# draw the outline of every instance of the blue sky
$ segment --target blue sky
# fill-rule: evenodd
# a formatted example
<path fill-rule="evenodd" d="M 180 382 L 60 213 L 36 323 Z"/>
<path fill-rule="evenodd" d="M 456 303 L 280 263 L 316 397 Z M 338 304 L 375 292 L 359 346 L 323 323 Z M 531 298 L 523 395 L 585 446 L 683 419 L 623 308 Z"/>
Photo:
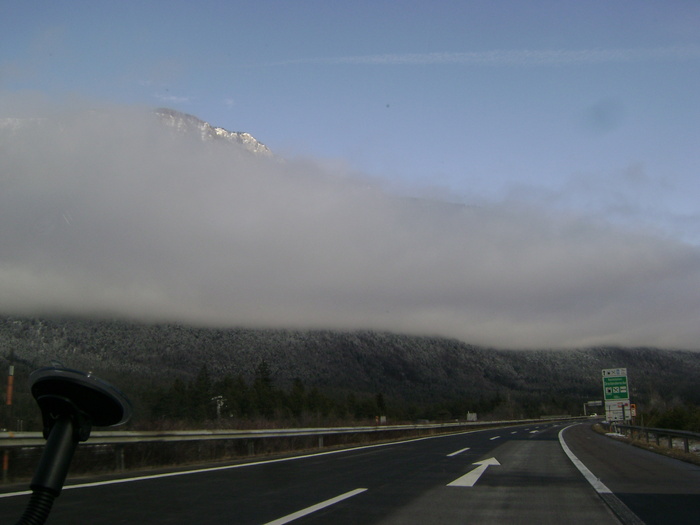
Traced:
<path fill-rule="evenodd" d="M 688 189 L 700 190 L 696 182 L 700 112 L 700 7 L 693 1 L 677 2 L 329 2 L 136 2 L 4 2 L 2 9 L 0 50 L 0 88 L 10 91 L 35 90 L 50 98 L 80 98 L 109 103 L 171 106 L 228 129 L 248 131 L 280 153 L 343 159 L 350 167 L 373 175 L 446 188 L 458 197 L 501 197 L 513 190 L 532 188 L 559 191 L 580 178 L 619 185 L 631 168 L 642 172 L 648 181 L 663 181 L 675 189 L 680 211 L 697 213 L 695 204 L 684 199 Z M 640 184 L 626 189 L 647 198 Z"/>
<path fill-rule="evenodd" d="M 523 206 L 639 235 L 677 242 L 682 249 L 697 250 L 700 238 L 700 4 L 694 1 L 454 1 L 398 1 L 110 2 L 96 1 L 3 2 L 0 8 L 0 118 L 39 115 L 51 108 L 130 108 L 167 106 L 231 130 L 249 132 L 286 159 L 308 160 L 341 172 L 374 179 L 387 191 L 442 199 L 478 207 Z M 641 342 L 642 338 L 618 338 L 621 342 Z M 561 341 L 594 341 L 581 336 Z"/>

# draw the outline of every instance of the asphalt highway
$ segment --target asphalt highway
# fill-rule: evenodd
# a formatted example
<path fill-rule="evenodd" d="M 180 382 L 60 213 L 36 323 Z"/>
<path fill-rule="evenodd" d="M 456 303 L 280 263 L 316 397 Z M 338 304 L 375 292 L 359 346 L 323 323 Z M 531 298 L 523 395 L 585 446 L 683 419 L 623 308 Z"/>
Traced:
<path fill-rule="evenodd" d="M 646 525 L 687 525 L 700 523 L 700 467 L 641 449 L 593 432 L 587 426 L 579 425 L 568 428 L 564 434 L 566 442 L 581 462 L 585 464 L 592 474 L 610 490 L 618 500 L 633 512 Z"/>
<path fill-rule="evenodd" d="M 675 484 L 666 495 L 657 487 L 656 492 L 642 492 L 640 482 L 623 481 L 627 473 L 620 474 L 607 455 L 609 446 L 615 447 L 611 454 L 622 459 L 631 448 L 594 433 L 584 425 L 568 428 L 563 434 L 572 452 L 580 455 L 615 494 L 600 495 L 563 450 L 559 435 L 565 426 L 545 423 L 535 426 L 518 426 L 387 444 L 179 472 L 171 472 L 133 478 L 91 482 L 76 480 L 69 483 L 55 504 L 47 524 L 78 524 L 107 525 L 131 523 L 168 524 L 350 524 L 587 524 L 642 523 L 637 512 L 649 518 L 647 496 L 654 495 L 670 502 L 682 492 Z M 0 493 L 0 523 L 13 523 L 20 517 L 28 499 L 27 494 Z M 686 523 L 684 511 L 665 515 L 666 521 L 647 521 L 647 525 L 654 523 Z M 672 480 L 686 468 L 670 462 L 662 480 Z M 611 510 L 610 501 L 623 502 L 621 519 Z M 685 503 L 697 510 L 698 492 L 693 492 Z M 686 469 L 699 491 L 698 469 Z"/>

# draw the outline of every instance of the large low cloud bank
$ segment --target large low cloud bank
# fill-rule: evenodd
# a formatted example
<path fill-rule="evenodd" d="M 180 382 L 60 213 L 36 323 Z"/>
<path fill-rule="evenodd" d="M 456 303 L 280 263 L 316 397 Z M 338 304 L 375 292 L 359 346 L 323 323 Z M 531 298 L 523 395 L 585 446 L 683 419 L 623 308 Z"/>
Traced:
<path fill-rule="evenodd" d="M 3 121 L 0 125 L 0 313 L 22 315 L 58 314 L 112 316 L 151 321 L 177 321 L 222 326 L 370 329 L 454 337 L 473 343 L 515 348 L 587 346 L 609 344 L 697 348 L 700 334 L 700 254 L 697 248 L 671 238 L 613 227 L 605 221 L 508 202 L 467 206 L 391 195 L 376 181 L 310 160 L 257 158 L 228 144 L 200 141 L 164 127 L 150 111 L 124 109 L 54 113 L 48 118 Z"/>

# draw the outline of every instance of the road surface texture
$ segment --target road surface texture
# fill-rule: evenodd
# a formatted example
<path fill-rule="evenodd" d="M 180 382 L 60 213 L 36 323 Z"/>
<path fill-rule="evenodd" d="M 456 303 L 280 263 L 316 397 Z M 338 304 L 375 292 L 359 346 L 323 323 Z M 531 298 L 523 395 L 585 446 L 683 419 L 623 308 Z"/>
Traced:
<path fill-rule="evenodd" d="M 632 446 L 620 441 L 603 436 L 591 431 L 588 425 L 577 425 L 567 429 L 564 434 L 566 443 L 582 463 L 623 503 L 647 525 L 665 525 L 700 524 L 700 467 Z"/>
<path fill-rule="evenodd" d="M 559 437 L 564 425 L 543 423 L 413 440 L 404 442 L 192 470 L 105 481 L 71 480 L 55 504 L 48 525 L 104 525 L 141 523 L 158 524 L 331 524 L 335 525 L 396 524 L 594 524 L 598 525 L 643 523 L 698 523 L 699 468 L 653 456 L 595 433 L 586 425 L 576 425 L 562 433 L 570 448 L 614 494 L 599 494 L 566 454 Z M 5 490 L 0 496 L 0 523 L 14 523 L 21 515 L 29 495 Z M 610 501 L 619 503 L 616 513 L 611 510 Z"/>

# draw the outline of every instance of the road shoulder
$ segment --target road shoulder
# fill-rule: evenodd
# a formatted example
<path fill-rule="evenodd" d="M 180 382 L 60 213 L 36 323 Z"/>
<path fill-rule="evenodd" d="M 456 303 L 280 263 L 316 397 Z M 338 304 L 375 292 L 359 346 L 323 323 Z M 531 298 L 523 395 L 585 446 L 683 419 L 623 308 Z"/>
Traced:
<path fill-rule="evenodd" d="M 591 422 L 567 427 L 561 434 L 561 440 L 590 472 L 595 479 L 610 490 L 612 494 L 635 514 L 639 520 L 648 525 L 672 523 L 676 525 L 697 523 L 697 510 L 700 506 L 700 467 L 642 449 L 597 433 L 591 429 Z"/>

